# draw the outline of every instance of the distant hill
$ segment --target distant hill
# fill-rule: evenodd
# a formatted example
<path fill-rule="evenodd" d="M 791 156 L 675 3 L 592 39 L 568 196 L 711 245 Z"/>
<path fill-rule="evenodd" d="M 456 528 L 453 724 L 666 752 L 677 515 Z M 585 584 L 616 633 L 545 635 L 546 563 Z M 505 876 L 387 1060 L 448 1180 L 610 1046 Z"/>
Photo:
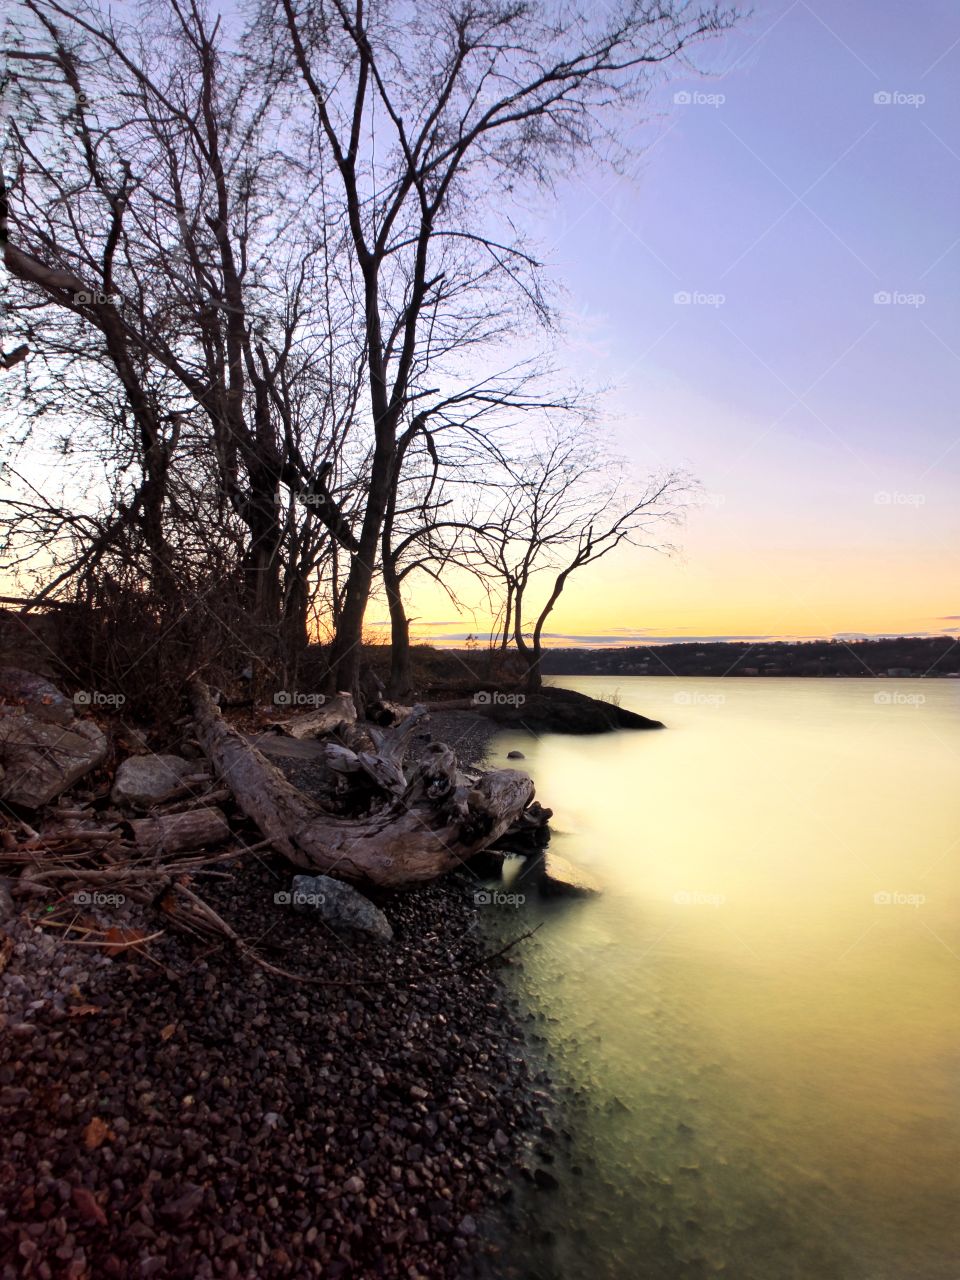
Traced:
<path fill-rule="evenodd" d="M 789 676 L 912 677 L 960 675 L 960 641 L 949 637 L 924 638 L 901 637 L 897 638 L 848 641 L 765 642 L 761 643 L 693 642 L 602 649 L 554 648 L 544 651 L 542 666 L 544 675 L 612 675 Z"/>

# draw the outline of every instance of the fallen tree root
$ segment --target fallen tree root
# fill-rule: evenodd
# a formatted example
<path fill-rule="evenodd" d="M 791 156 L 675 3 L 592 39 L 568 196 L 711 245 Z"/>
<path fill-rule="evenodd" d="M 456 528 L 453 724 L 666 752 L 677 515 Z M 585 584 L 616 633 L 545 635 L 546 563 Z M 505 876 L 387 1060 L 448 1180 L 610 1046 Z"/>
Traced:
<path fill-rule="evenodd" d="M 223 719 L 205 683 L 195 678 L 189 685 L 198 739 L 218 778 L 229 787 L 240 809 L 290 862 L 299 867 L 353 881 L 395 887 L 430 880 L 458 866 L 492 843 L 516 821 L 533 799 L 534 785 L 526 775 L 510 769 L 486 773 L 475 784 L 458 773 L 453 752 L 439 743 L 406 778 L 389 735 L 405 738 L 410 730 L 402 724 L 394 730 L 379 730 L 376 756 L 356 757 L 365 774 L 381 783 L 382 803 L 365 816 L 349 818 L 330 815 L 313 799 L 293 786 L 266 758 Z M 337 764 L 343 768 L 346 748 L 337 748 Z"/>

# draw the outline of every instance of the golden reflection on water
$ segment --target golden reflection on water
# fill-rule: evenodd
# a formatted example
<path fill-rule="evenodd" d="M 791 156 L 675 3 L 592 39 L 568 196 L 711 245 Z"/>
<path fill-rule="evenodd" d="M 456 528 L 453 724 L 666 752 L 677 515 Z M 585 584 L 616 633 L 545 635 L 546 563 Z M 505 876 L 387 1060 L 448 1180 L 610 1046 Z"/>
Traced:
<path fill-rule="evenodd" d="M 520 983 L 549 1020 L 543 1026 L 571 1081 L 593 1098 L 570 1161 L 587 1162 L 553 1199 L 538 1197 L 538 1223 L 517 1264 L 530 1275 L 679 1277 L 724 1274 L 743 1280 L 956 1280 L 960 1275 L 960 1017 L 960 768 L 960 680 L 563 679 L 566 686 L 597 694 L 618 692 L 623 705 L 666 721 L 668 731 L 578 738 L 506 735 L 495 743 L 494 762 L 519 747 L 544 803 L 555 809 L 556 852 L 592 871 L 607 887 L 600 900 L 523 909 L 548 921 L 526 953 Z"/>

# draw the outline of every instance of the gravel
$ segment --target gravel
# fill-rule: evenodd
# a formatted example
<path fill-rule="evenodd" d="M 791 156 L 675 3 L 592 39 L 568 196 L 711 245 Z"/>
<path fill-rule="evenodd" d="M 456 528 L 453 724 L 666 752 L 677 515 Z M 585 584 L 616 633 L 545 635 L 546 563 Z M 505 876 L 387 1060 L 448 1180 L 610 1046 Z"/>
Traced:
<path fill-rule="evenodd" d="M 522 1011 L 495 971 L 508 960 L 482 963 L 493 945 L 480 931 L 469 872 L 402 894 L 376 896 L 396 935 L 392 946 L 337 938 L 320 922 L 273 898 L 289 885 L 289 867 L 259 858 L 197 881 L 203 895 L 268 962 L 318 982 L 296 982 L 269 973 L 228 947 L 170 934 L 150 945 L 150 961 L 130 950 L 108 959 L 94 948 L 67 947 L 35 925 L 7 920 L 2 927 L 15 943 L 0 989 L 0 1277 L 82 1280 L 125 1278 L 449 1277 L 496 1273 L 497 1210 L 518 1170 L 530 1179 L 532 1141 L 546 1130 L 551 1103 L 546 1074 L 530 1066 Z M 479 757 L 491 727 L 472 715 L 457 747 L 465 763 Z"/>

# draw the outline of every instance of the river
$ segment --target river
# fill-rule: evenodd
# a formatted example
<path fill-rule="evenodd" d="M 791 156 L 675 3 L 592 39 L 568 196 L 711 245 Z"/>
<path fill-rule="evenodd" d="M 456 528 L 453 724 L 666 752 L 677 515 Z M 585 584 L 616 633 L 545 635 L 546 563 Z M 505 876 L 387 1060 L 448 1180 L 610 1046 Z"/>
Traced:
<path fill-rule="evenodd" d="M 535 1280 L 681 1280 L 718 1275 L 740 1280 L 958 1280 L 960 1265 L 960 680 L 589 678 L 554 681 L 665 721 L 664 732 L 626 732 L 590 737 L 501 735 L 487 761 L 501 765 L 510 749 L 523 750 L 540 799 L 555 810 L 553 849 L 604 883 L 599 899 L 498 906 L 508 930 L 544 920 L 512 978 L 536 1018 L 558 1077 L 573 1098 L 570 1140 L 554 1167 L 560 1188 L 521 1195 L 503 1272 Z"/>

